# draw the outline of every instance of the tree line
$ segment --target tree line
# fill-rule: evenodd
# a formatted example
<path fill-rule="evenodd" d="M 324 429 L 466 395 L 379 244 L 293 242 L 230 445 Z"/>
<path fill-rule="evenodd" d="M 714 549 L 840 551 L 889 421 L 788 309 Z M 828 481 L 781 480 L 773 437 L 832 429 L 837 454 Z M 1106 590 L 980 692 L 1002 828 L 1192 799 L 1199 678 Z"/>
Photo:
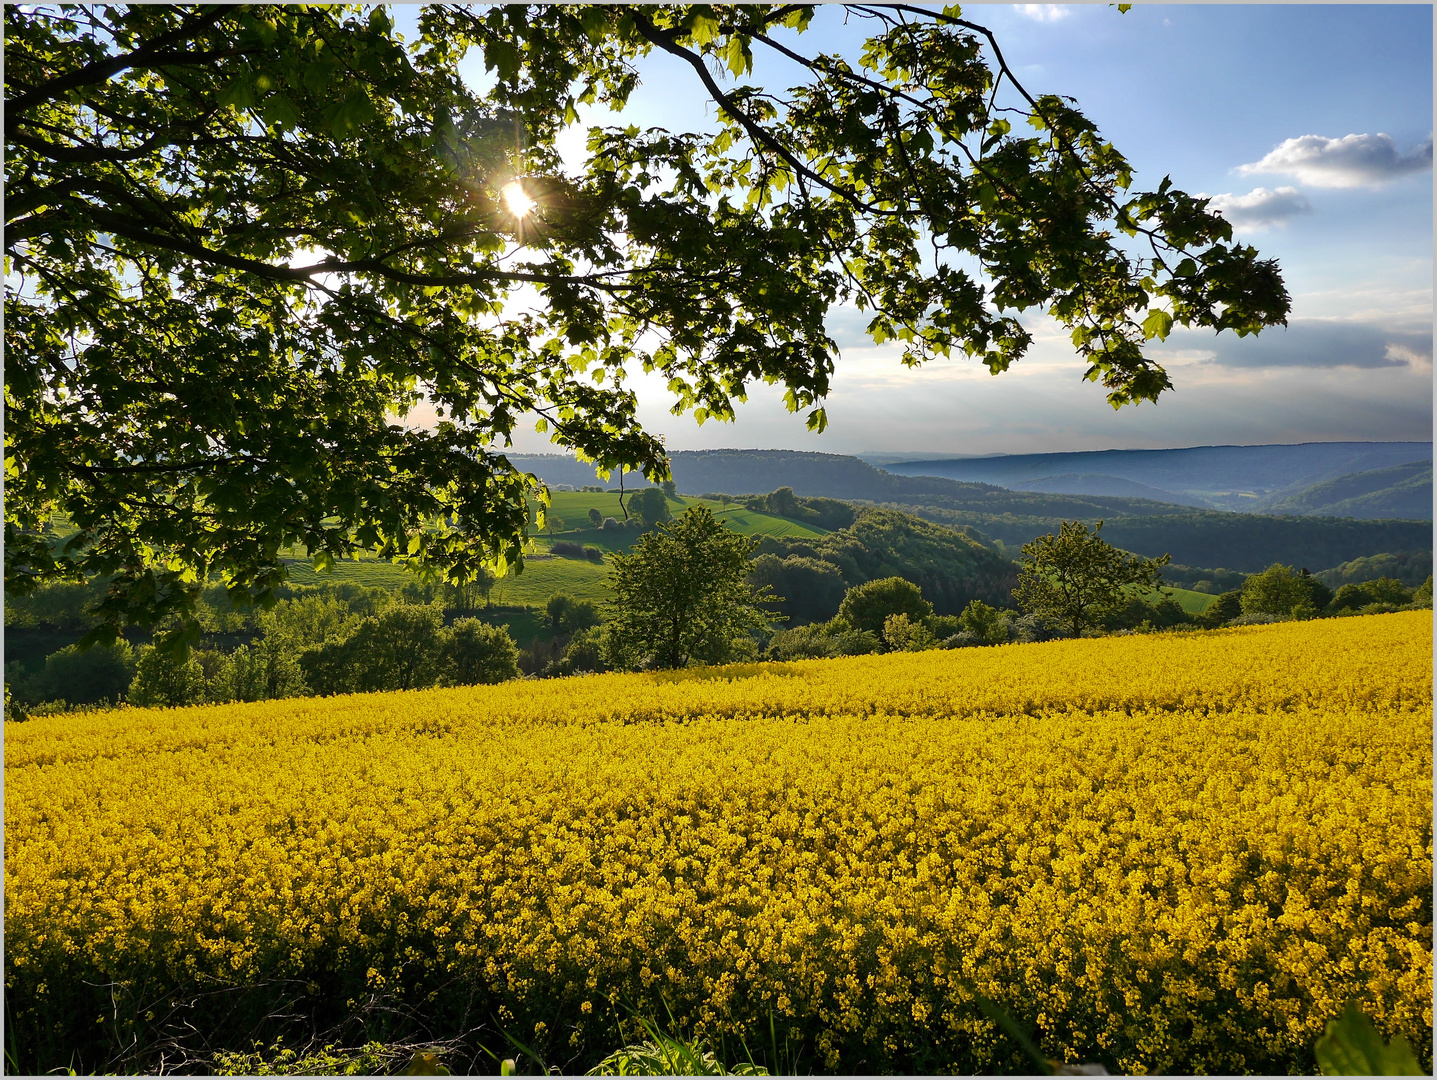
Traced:
<path fill-rule="evenodd" d="M 1432 576 L 1416 589 L 1389 577 L 1330 588 L 1307 570 L 1276 563 L 1221 595 L 1200 616 L 1189 613 L 1163 589 L 1166 558 L 1150 559 L 1120 549 L 1079 521 L 1026 544 L 1007 596 L 994 603 L 970 594 L 960 607 L 952 599 L 958 586 L 934 589 L 919 570 L 869 577 L 855 552 L 873 554 L 850 534 L 857 524 L 891 541 L 885 566 L 932 554 L 930 531 L 949 532 L 925 523 L 905 527 L 893 512 L 864 507 L 844 530 L 798 544 L 808 554 L 762 552 L 775 538 L 739 535 L 699 505 L 673 520 L 657 487 L 656 498 L 638 501 L 648 525 L 628 553 L 615 555 L 611 572 L 612 600 L 604 606 L 556 592 L 544 607 L 544 634 L 522 651 L 506 628 L 476 617 L 472 610 L 487 588 L 409 585 L 399 593 L 350 585 L 299 589 L 248 621 L 253 633 L 235 648 L 202 647 L 183 651 L 154 644 L 69 645 L 48 656 L 38 673 L 6 666 L 7 716 L 104 703 L 167 706 L 495 683 L 523 676 L 549 677 L 582 673 L 996 645 L 1104 633 L 1191 628 L 1389 611 L 1431 604 Z M 754 507 L 799 518 L 809 502 L 781 488 Z M 82 593 L 56 595 L 52 613 L 77 618 Z M 214 604 L 212 625 L 234 631 L 245 619 Z M 841 521 L 840 511 L 821 504 L 815 511 Z M 970 536 L 956 550 L 984 551 Z"/>

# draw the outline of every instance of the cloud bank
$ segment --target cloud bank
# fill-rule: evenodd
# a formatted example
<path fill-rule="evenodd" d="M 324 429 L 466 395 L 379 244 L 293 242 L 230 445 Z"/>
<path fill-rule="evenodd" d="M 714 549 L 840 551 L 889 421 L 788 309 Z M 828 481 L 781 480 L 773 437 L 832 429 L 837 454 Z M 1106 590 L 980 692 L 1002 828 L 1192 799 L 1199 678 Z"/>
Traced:
<path fill-rule="evenodd" d="M 1313 134 L 1285 140 L 1259 161 L 1237 167 L 1241 175 L 1266 174 L 1287 175 L 1313 187 L 1349 188 L 1375 185 L 1431 169 L 1433 162 L 1433 143 L 1430 135 L 1421 146 L 1408 155 L 1400 154 L 1391 136 L 1379 134 L 1350 134 L 1336 140 Z"/>
<path fill-rule="evenodd" d="M 1185 354 L 1198 351 L 1212 355 L 1210 363 L 1227 367 L 1250 368 L 1387 368 L 1430 364 L 1432 355 L 1432 330 L 1398 330 L 1367 323 L 1293 319 L 1287 328 L 1273 327 L 1254 337 L 1238 338 L 1226 333 L 1215 337 L 1208 331 L 1176 329 L 1167 343 L 1172 352 Z M 1159 358 L 1168 348 L 1151 350 Z"/>
<path fill-rule="evenodd" d="M 1294 187 L 1280 187 L 1274 190 L 1259 187 L 1245 195 L 1223 193 L 1212 197 L 1209 209 L 1221 212 L 1225 219 L 1236 227 L 1257 230 L 1284 225 L 1294 216 L 1312 212 L 1312 206 Z"/>

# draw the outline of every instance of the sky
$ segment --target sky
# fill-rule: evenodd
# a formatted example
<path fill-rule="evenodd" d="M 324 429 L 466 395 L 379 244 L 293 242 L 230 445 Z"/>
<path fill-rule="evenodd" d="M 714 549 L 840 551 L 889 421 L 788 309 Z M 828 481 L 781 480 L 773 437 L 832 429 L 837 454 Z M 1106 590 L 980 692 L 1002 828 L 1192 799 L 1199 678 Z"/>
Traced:
<path fill-rule="evenodd" d="M 1432 7 L 1428 5 L 1135 5 L 1125 14 L 1110 5 L 980 5 L 966 6 L 964 16 L 993 30 L 1010 66 L 1030 92 L 1068 94 L 1135 167 L 1134 189 L 1149 190 L 1169 175 L 1177 188 L 1212 197 L 1243 240 L 1279 262 L 1293 300 L 1289 326 L 1244 339 L 1179 328 L 1153 351 L 1176 385 L 1157 402 L 1112 409 L 1057 323 L 1036 311 L 1021 316 L 1036 340 L 1028 356 L 1000 376 L 969 360 L 937 361 L 914 372 L 899 365 L 894 348 L 873 346 L 855 309 L 834 309 L 828 327 L 842 350 L 827 405 L 829 428 L 817 436 L 782 406 L 781 390 L 759 387 L 729 425 L 673 417 L 661 376 L 636 378 L 640 421 L 672 450 L 744 447 L 926 456 L 1345 440 L 1430 440 L 1432 432 L 1432 99 Z M 640 63 L 642 83 L 622 121 L 682 130 L 712 130 L 714 109 L 689 69 L 662 55 Z M 866 27 L 827 6 L 798 42 L 808 51 L 841 51 L 856 60 Z M 615 123 L 614 115 L 590 111 L 562 145 L 568 160 L 578 161 L 587 125 Z M 523 433 L 514 438 L 517 451 L 554 453 L 547 436 Z M 780 79 L 792 73 L 774 68 L 755 73 Z"/>

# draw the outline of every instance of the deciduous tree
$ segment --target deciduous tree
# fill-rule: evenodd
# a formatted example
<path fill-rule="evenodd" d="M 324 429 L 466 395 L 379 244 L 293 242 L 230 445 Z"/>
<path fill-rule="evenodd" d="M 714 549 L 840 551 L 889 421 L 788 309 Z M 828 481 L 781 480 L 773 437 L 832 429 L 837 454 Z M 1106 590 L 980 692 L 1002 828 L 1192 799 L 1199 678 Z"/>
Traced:
<path fill-rule="evenodd" d="M 1302 607 L 1314 613 L 1323 611 L 1334 598 L 1333 592 L 1304 568 L 1299 570 L 1276 562 L 1259 573 L 1250 575 L 1245 581 L 1241 590 L 1241 605 L 1243 613 L 1289 616 L 1295 608 Z"/>
<path fill-rule="evenodd" d="M 680 518 L 640 537 L 628 554 L 614 555 L 611 582 L 614 593 L 613 614 L 607 623 L 611 662 L 616 666 L 682 667 L 692 660 L 711 663 L 722 662 L 734 656 L 735 643 L 770 629 L 774 620 L 762 605 L 777 598 L 748 584 L 750 556 L 758 541 L 729 530 L 703 506 L 694 506 Z"/>
<path fill-rule="evenodd" d="M 1069 100 L 1026 91 L 988 31 L 951 10 L 914 6 L 513 5 L 426 7 L 417 40 L 402 44 L 382 6 L 13 4 L 5 7 L 5 581 L 12 593 L 46 580 L 106 577 L 102 637 L 130 622 L 177 622 L 175 642 L 195 639 L 198 589 L 218 573 L 237 602 L 270 602 L 290 545 L 302 544 L 322 566 L 364 548 L 456 582 L 485 566 L 520 566 L 535 478 L 517 472 L 501 451 L 519 423 L 535 418 L 557 443 L 605 469 L 630 468 L 660 481 L 669 477 L 661 440 L 640 429 L 626 375 L 641 368 L 664 375 L 678 413 L 727 419 L 755 382 L 775 383 L 819 431 L 837 351 L 824 319 L 835 304 L 857 304 L 875 342 L 896 341 L 908 365 L 958 352 L 1000 373 L 1025 355 L 1031 339 L 1017 315 L 1042 307 L 1070 331 L 1076 351 L 1115 406 L 1157 398 L 1171 383 L 1144 345 L 1179 324 L 1248 333 L 1285 320 L 1289 303 L 1278 269 L 1169 179 L 1138 192 L 1128 162 Z M 590 131 L 584 165 L 566 170 L 555 141 L 586 103 L 623 111 L 640 88 L 635 63 L 650 53 L 675 58 L 714 107 L 713 129 L 700 135 L 621 125 Z M 869 30 L 860 65 L 806 47 L 813 21 L 839 17 Z M 756 55 L 782 57 L 804 80 L 787 92 L 754 81 Z M 459 78 L 459 61 L 473 51 L 489 74 L 477 90 Z M 425 398 L 441 419 L 429 429 L 398 422 Z M 57 543 L 56 511 L 77 530 Z"/>
<path fill-rule="evenodd" d="M 628 512 L 645 526 L 651 526 L 673 519 L 663 492 L 659 487 L 642 488 L 628 499 Z"/>
<path fill-rule="evenodd" d="M 1019 583 L 1012 596 L 1022 610 L 1065 626 L 1073 636 L 1079 636 L 1085 628 L 1095 625 L 1106 615 L 1121 608 L 1133 595 L 1149 592 L 1161 584 L 1161 568 L 1170 560 L 1167 554 L 1155 560 L 1124 552 L 1103 540 L 1099 534 L 1104 522 L 1099 521 L 1091 533 L 1082 522 L 1061 522 L 1059 533 L 1042 536 L 1023 546 Z"/>

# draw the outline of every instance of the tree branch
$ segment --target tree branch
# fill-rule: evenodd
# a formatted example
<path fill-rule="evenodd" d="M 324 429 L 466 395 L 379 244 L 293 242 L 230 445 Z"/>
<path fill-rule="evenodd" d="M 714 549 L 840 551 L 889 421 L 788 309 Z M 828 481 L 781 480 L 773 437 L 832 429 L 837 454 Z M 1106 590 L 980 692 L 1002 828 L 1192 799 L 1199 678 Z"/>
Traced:
<path fill-rule="evenodd" d="M 721 90 L 704 63 L 702 56 L 672 42 L 671 36 L 662 32 L 645 16 L 635 11 L 634 22 L 641 35 L 652 44 L 685 61 L 693 68 L 714 100 L 747 131 L 751 138 L 778 156 L 798 175 L 804 176 L 812 183 L 844 199 L 860 212 L 898 217 L 900 211 L 886 210 L 864 201 L 849 189 L 832 183 L 812 171 L 781 143 L 735 104 L 731 96 Z"/>
<path fill-rule="evenodd" d="M 46 101 L 52 100 L 68 90 L 103 82 L 119 72 L 132 67 L 152 65 L 156 63 L 205 62 L 183 59 L 187 57 L 207 57 L 215 54 L 165 53 L 169 47 L 190 39 L 200 32 L 238 9 L 240 5 L 215 5 L 202 8 L 203 13 L 186 21 L 174 31 L 160 36 L 132 52 L 85 65 L 71 72 L 54 78 L 6 101 L 6 128 L 10 129 L 12 116 L 17 120 L 22 112 Z"/>

